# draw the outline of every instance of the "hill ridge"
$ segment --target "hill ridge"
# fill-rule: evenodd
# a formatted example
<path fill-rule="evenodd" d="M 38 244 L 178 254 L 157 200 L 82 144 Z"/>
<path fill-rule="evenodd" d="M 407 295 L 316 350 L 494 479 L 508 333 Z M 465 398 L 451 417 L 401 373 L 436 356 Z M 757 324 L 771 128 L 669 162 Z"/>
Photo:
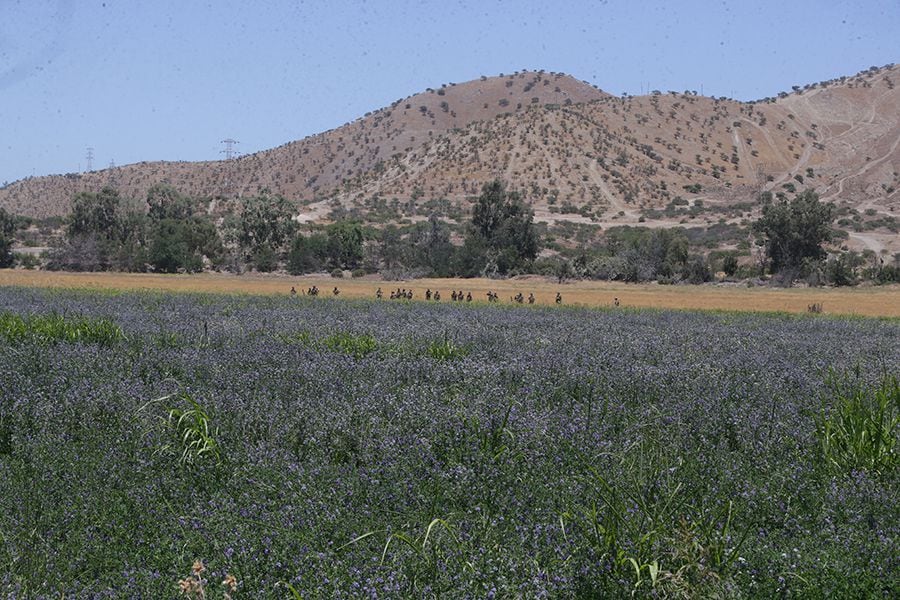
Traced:
<path fill-rule="evenodd" d="M 900 203 L 900 89 L 900 67 L 888 65 L 751 102 L 701 96 L 691 92 L 656 92 L 642 96 L 614 96 L 567 74 L 540 71 L 524 71 L 433 88 L 401 99 L 336 128 L 228 161 L 174 162 L 142 162 L 89 173 L 26 178 L 0 189 L 0 205 L 15 213 L 38 217 L 66 214 L 72 195 L 113 184 L 127 196 L 141 198 L 154 183 L 167 183 L 190 195 L 209 199 L 211 212 L 232 210 L 240 198 L 269 190 L 296 202 L 301 220 L 320 221 L 347 214 L 366 220 L 375 206 L 388 204 L 411 205 L 408 216 L 416 218 L 416 204 L 442 198 L 461 211 L 484 182 L 500 177 L 525 193 L 540 220 L 609 224 L 622 223 L 678 224 L 683 216 L 671 206 L 698 207 L 733 220 L 747 217 L 760 190 L 783 194 L 809 185 L 826 198 L 875 215 L 894 215 Z"/>

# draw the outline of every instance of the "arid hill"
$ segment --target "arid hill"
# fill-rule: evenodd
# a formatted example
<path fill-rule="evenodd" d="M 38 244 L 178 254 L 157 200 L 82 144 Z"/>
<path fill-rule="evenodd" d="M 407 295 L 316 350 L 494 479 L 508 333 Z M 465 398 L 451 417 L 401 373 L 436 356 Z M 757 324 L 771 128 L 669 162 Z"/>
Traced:
<path fill-rule="evenodd" d="M 0 206 L 19 214 L 39 217 L 66 214 L 73 194 L 114 184 L 125 195 L 141 199 L 151 185 L 165 181 L 186 194 L 209 199 L 210 211 L 228 211 L 238 199 L 268 189 L 296 202 L 301 220 L 324 221 L 339 211 L 366 219 L 385 206 L 416 206 L 439 200 L 459 208 L 487 181 L 499 177 L 524 193 L 535 209 L 538 220 L 659 226 L 700 219 L 737 221 L 755 213 L 759 191 L 789 194 L 810 186 L 857 218 L 873 220 L 900 213 L 900 67 L 890 65 L 834 80 L 795 88 L 792 93 L 748 103 L 700 96 L 693 92 L 665 92 L 636 97 L 614 97 L 569 76 L 555 73 L 524 72 L 447 85 L 403 99 L 336 129 L 231 161 L 141 163 L 88 173 L 29 178 L 0 188 Z M 879 251 L 897 249 L 897 235 L 875 226 L 852 233 L 850 242 Z"/>

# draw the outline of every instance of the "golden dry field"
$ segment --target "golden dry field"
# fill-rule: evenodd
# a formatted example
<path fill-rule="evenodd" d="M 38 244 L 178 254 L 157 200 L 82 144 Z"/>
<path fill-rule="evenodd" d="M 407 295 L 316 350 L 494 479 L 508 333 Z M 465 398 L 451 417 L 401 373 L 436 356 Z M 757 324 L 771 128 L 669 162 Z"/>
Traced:
<path fill-rule="evenodd" d="M 107 290 L 142 290 L 273 295 L 288 294 L 293 285 L 300 294 L 314 284 L 321 289 L 321 298 L 331 298 L 334 286 L 340 289 L 340 298 L 374 298 L 376 289 L 381 286 L 386 299 L 397 288 L 413 289 L 417 300 L 423 300 L 426 289 L 441 290 L 442 302 L 449 302 L 452 289 L 471 292 L 476 301 L 485 302 L 487 290 L 496 291 L 502 304 L 509 304 L 516 293 L 535 293 L 537 304 L 553 304 L 557 290 L 562 294 L 564 306 L 612 307 L 615 298 L 619 299 L 621 307 L 638 307 L 741 311 L 778 311 L 798 313 L 806 312 L 809 304 L 820 303 L 825 314 L 900 317 L 900 286 L 845 288 L 802 288 L 780 289 L 735 285 L 673 286 L 669 285 L 582 281 L 558 284 L 553 280 L 535 276 L 508 280 L 472 279 L 422 279 L 407 281 L 386 281 L 375 279 L 336 279 L 322 276 L 250 275 L 201 274 L 178 275 L 110 273 L 77 273 L 19 270 L 0 270 L 0 286 L 15 286 Z"/>

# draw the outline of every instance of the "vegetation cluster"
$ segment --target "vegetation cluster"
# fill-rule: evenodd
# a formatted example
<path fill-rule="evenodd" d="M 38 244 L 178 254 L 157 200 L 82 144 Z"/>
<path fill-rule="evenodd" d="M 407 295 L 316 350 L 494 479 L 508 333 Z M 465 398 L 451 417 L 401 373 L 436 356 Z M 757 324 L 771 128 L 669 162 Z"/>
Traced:
<path fill-rule="evenodd" d="M 113 337 L 0 335 L 0 593 L 7 597 L 271 598 L 368 597 L 490 597 L 651 598 L 896 597 L 900 420 L 897 321 L 793 316 L 390 302 L 147 294 L 97 294 L 0 288 L 3 322 L 44 331 L 43 320 L 62 321 L 53 332 L 88 327 L 99 314 L 123 334 Z"/>
<path fill-rule="evenodd" d="M 771 278 L 776 284 L 789 285 L 798 279 L 812 285 L 854 285 L 866 279 L 879 284 L 900 282 L 900 253 L 892 258 L 840 250 L 836 245 L 848 234 L 834 225 L 848 211 L 824 202 L 810 189 L 791 194 L 762 192 L 757 199 L 761 217 L 743 225 L 721 222 L 704 227 L 651 228 L 640 226 L 596 226 L 563 222 L 550 225 L 536 223 L 524 196 L 497 180 L 483 186 L 462 223 L 449 217 L 442 202 L 422 201 L 423 206 L 432 206 L 426 218 L 383 223 L 355 220 L 335 214 L 332 222 L 325 225 L 300 224 L 295 218 L 296 207 L 285 198 L 265 192 L 243 200 L 235 211 L 219 217 L 207 212 L 200 201 L 184 196 L 168 185 L 153 185 L 143 203 L 124 198 L 113 188 L 76 195 L 62 235 L 46 255 L 44 268 L 81 271 L 113 270 L 168 273 L 252 269 L 261 272 L 283 270 L 293 275 L 328 272 L 335 276 L 376 274 L 388 279 L 427 277 L 502 277 L 531 273 L 567 279 L 572 277 L 632 282 L 705 283 L 718 276 L 735 279 Z M 22 229 L 33 230 L 36 223 L 0 212 L 0 266 L 12 266 L 17 260 L 10 248 Z M 27 269 L 43 262 L 32 254 L 20 254 L 17 261 Z M 690 206 L 691 214 L 704 208 L 699 199 Z M 688 202 L 678 198 L 671 204 L 678 210 Z M 35 238 L 21 235 L 25 241 L 36 244 Z"/>

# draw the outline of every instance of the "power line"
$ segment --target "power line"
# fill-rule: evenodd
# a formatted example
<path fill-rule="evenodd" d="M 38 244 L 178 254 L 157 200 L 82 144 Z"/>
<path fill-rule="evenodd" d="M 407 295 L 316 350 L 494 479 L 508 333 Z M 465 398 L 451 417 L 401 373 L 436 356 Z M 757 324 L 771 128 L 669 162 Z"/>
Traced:
<path fill-rule="evenodd" d="M 94 147 L 87 147 L 86 152 L 86 172 L 93 172 L 92 163 L 94 156 Z"/>
<path fill-rule="evenodd" d="M 225 148 L 219 152 L 225 154 L 226 160 L 230 160 L 235 157 L 236 153 L 234 146 L 240 143 L 239 141 L 229 138 L 219 142 L 225 145 Z"/>

